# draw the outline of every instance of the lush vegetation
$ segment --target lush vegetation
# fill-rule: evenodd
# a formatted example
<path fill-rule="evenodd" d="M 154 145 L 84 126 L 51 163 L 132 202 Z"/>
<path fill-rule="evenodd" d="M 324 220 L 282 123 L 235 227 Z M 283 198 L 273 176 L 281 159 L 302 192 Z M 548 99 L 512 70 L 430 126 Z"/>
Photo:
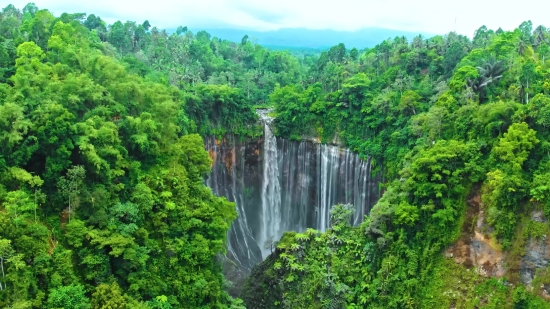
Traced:
<path fill-rule="evenodd" d="M 401 37 L 384 41 L 376 47 L 359 52 L 339 45 L 322 54 L 308 72 L 307 84 L 276 88 L 269 98 L 276 109 L 278 135 L 297 140 L 305 133 L 319 136 L 325 142 L 338 141 L 366 156 L 373 156 L 380 172 L 386 179 L 384 195 L 360 227 L 346 226 L 347 220 L 333 220 L 333 228 L 324 234 L 310 229 L 304 233 L 287 233 L 280 241 L 274 254 L 254 271 L 245 288 L 245 303 L 254 308 L 409 308 L 546 308 L 550 306 L 519 283 L 516 267 L 523 253 L 525 237 L 543 237 L 549 230 L 548 223 L 534 222 L 530 216 L 531 211 L 541 210 L 546 216 L 550 215 L 548 139 L 548 110 L 550 102 L 550 33 L 543 25 L 534 29 L 531 22 L 524 22 L 514 31 L 479 29 L 472 40 L 454 33 L 426 39 L 419 36 L 410 42 Z M 512 270 L 502 280 L 486 280 L 444 259 L 441 252 L 458 239 L 466 212 L 466 197 L 477 184 L 482 184 L 481 195 L 488 221 L 494 230 L 490 236 L 511 256 L 506 265 Z M 541 287 L 549 283 L 544 269 L 535 279 L 534 294 L 542 294 Z M 333 219 L 349 215 L 344 205 L 333 209 Z"/>
<path fill-rule="evenodd" d="M 521 285 L 512 271 L 503 279 L 487 279 L 444 258 L 441 252 L 457 239 L 466 216 L 466 196 L 481 183 L 481 195 L 494 240 L 510 253 L 509 267 L 518 263 L 526 237 L 542 238 L 550 232 L 550 224 L 531 220 L 530 211 L 537 210 L 550 217 L 550 60 L 550 33 L 542 26 L 533 29 L 528 21 L 512 32 L 480 28 L 472 39 L 452 33 L 427 39 L 420 36 L 409 42 L 403 37 L 388 39 L 370 50 L 347 49 L 342 43 L 318 55 L 296 57 L 285 51 L 271 51 L 245 38 L 236 43 L 218 39 L 203 31 L 194 34 L 181 26 L 171 35 L 144 22 L 118 22 L 108 26 L 97 15 L 64 14 L 58 17 L 31 4 L 20 10 L 9 4 L 0 14 L 0 307 L 12 308 L 243 308 L 242 303 L 226 294 L 218 258 L 223 254 L 226 232 L 237 215 L 233 204 L 213 195 L 203 182 L 211 163 L 200 136 L 232 134 L 253 137 L 261 134 L 253 106 L 275 106 L 277 135 L 295 140 L 310 135 L 348 146 L 363 156 L 373 156 L 377 171 L 385 176 L 384 195 L 361 226 L 349 227 L 350 205 L 334 206 L 331 229 L 324 233 L 309 229 L 303 233 L 288 232 L 272 255 L 254 270 L 242 296 L 249 308 L 507 308 L 548 308 L 538 287 L 550 284 L 549 269 L 539 269 L 532 290 Z"/>
<path fill-rule="evenodd" d="M 170 67 L 149 65 L 129 56 L 130 48 L 145 48 L 153 53 L 169 53 L 153 44 L 139 45 L 144 40 L 164 40 L 182 48 L 203 48 L 200 37 L 174 35 L 170 37 L 138 27 L 133 36 L 143 29 L 143 37 L 125 45 L 113 46 L 104 40 L 126 42 L 117 36 L 118 22 L 105 32 L 101 31 L 103 24 L 91 14 L 86 20 L 84 14 L 63 14 L 59 18 L 30 4 L 21 11 L 10 5 L 3 9 L 0 18 L 0 194 L 0 308 L 239 308 L 239 302 L 230 298 L 224 290 L 224 281 L 217 257 L 224 252 L 225 237 L 230 224 L 236 217 L 235 206 L 224 198 L 216 197 L 203 183 L 203 178 L 210 170 L 211 162 L 200 136 L 223 127 L 226 132 L 248 133 L 244 124 L 254 123 L 254 114 L 243 90 L 226 85 L 198 85 L 190 90 L 183 84 L 172 85 L 168 80 Z M 240 45 L 225 43 L 225 48 L 241 49 Z M 213 67 L 210 76 L 221 69 Z M 164 64 L 167 59 L 155 59 Z"/>

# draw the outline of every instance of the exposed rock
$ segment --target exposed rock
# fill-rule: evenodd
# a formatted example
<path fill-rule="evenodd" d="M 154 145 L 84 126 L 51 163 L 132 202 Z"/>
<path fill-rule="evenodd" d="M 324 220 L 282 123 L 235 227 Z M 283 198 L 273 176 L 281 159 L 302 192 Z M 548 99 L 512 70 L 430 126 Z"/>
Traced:
<path fill-rule="evenodd" d="M 231 201 L 238 201 L 241 207 L 247 207 L 247 212 L 255 215 L 256 201 L 260 200 L 260 191 L 256 189 L 258 184 L 261 180 L 262 166 L 261 161 L 262 139 L 247 139 L 241 140 L 233 136 L 227 136 L 222 139 L 211 137 L 205 140 L 206 147 L 212 160 L 212 172 L 207 181 L 208 186 L 217 194 L 225 196 Z M 219 257 L 223 267 L 223 274 L 228 281 L 233 283 L 232 287 L 225 287 L 231 296 L 238 297 L 241 289 L 253 266 L 262 260 L 261 251 L 254 238 L 252 233 L 243 222 L 244 218 L 240 216 L 232 223 L 232 227 L 228 232 L 227 236 L 228 248 L 226 255 Z"/>
<path fill-rule="evenodd" d="M 535 275 L 537 269 L 544 268 L 549 265 L 550 257 L 550 239 L 545 235 L 540 239 L 529 239 L 525 248 L 524 255 L 521 261 L 520 272 L 520 278 L 523 283 L 530 286 Z M 531 215 L 531 220 L 538 222 L 546 222 L 543 213 L 540 211 L 534 211 Z"/>
<path fill-rule="evenodd" d="M 220 255 L 218 258 L 222 266 L 223 273 L 226 280 L 225 283 L 225 289 L 231 296 L 235 297 L 239 297 L 241 294 L 241 290 L 244 284 L 250 273 L 250 270 L 235 262 L 235 259 L 226 256 Z"/>
<path fill-rule="evenodd" d="M 504 261 L 511 256 L 500 249 L 495 239 L 491 237 L 493 230 L 485 221 L 485 214 L 481 200 L 479 186 L 472 190 L 467 202 L 467 212 L 466 219 L 463 226 L 461 235 L 457 242 L 448 248 L 445 252 L 445 256 L 454 259 L 456 263 L 461 264 L 470 269 L 473 268 L 481 274 L 487 277 L 494 277 L 499 278 L 505 276 L 507 271 L 519 272 L 519 280 L 527 286 L 531 286 L 534 278 L 538 269 L 544 269 L 550 265 L 550 238 L 545 235 L 539 239 L 530 238 L 525 241 L 525 245 L 523 249 L 523 253 L 517 266 L 505 270 Z M 537 222 L 546 222 L 542 211 L 532 211 L 530 220 Z M 550 299 L 550 285 L 544 285 L 540 287 L 532 287 L 540 290 L 543 297 Z"/>
<path fill-rule="evenodd" d="M 446 256 L 452 258 L 458 263 L 463 265 L 468 268 L 474 268 L 481 274 L 488 277 L 501 277 L 505 275 L 504 262 L 504 255 L 496 243 L 489 237 L 483 234 L 492 230 L 486 225 L 484 213 L 479 192 L 479 187 L 475 187 L 468 199 L 467 204 L 467 215 L 462 230 L 462 234 L 458 241 L 445 252 Z"/>
<path fill-rule="evenodd" d="M 536 222 L 546 222 L 546 220 L 542 211 L 538 210 L 534 211 L 533 211 L 531 215 L 531 219 Z"/>

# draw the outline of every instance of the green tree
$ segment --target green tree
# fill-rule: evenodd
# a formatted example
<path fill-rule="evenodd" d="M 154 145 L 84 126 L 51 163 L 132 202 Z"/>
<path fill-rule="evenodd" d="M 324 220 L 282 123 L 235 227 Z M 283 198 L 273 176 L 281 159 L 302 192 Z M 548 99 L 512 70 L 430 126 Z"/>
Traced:
<path fill-rule="evenodd" d="M 419 107 L 420 102 L 418 101 L 422 98 L 414 91 L 412 90 L 407 90 L 402 94 L 398 107 L 399 111 L 403 112 L 406 111 L 410 110 L 414 116 L 415 114 L 416 116 L 416 111 Z"/>
<path fill-rule="evenodd" d="M 83 309 L 87 309 L 91 308 L 89 300 L 85 295 L 84 287 L 81 285 L 70 285 L 57 288 L 52 290 L 48 298 L 47 304 L 46 308 L 51 309 L 68 308 Z"/>
<path fill-rule="evenodd" d="M 514 123 L 509 128 L 502 138 L 500 138 L 499 142 L 493 149 L 494 154 L 501 160 L 512 165 L 512 168 L 517 171 L 522 170 L 522 165 L 527 159 L 531 150 L 540 142 L 536 137 L 536 133 L 534 130 L 530 129 L 527 123 Z"/>
<path fill-rule="evenodd" d="M 35 43 L 42 48 L 46 48 L 47 39 L 49 38 L 51 26 L 53 25 L 55 18 L 49 11 L 45 10 L 40 10 L 35 13 L 33 18 L 25 22 L 21 27 L 23 31 L 27 33 L 30 39 Z"/>
<path fill-rule="evenodd" d="M 32 200 L 30 196 L 24 191 L 19 190 L 15 191 L 8 192 L 4 205 L 6 209 L 13 217 L 16 224 L 20 221 L 25 218 L 28 213 L 37 208 L 36 204 Z"/>
<path fill-rule="evenodd" d="M 453 41 L 449 47 L 446 51 L 444 56 L 443 67 L 446 76 L 451 76 L 454 71 L 456 66 L 460 61 L 466 54 L 465 47 L 458 41 Z"/>
<path fill-rule="evenodd" d="M 107 284 L 102 284 L 98 285 L 92 295 L 91 302 L 91 309 L 124 309 L 129 308 L 126 298 L 123 296 L 123 292 L 117 283 L 115 281 L 109 285 Z"/>
<path fill-rule="evenodd" d="M 70 222 L 72 211 L 72 207 L 78 207 L 78 197 L 81 191 L 81 187 L 84 179 L 85 179 L 85 170 L 83 166 L 74 166 L 67 170 L 66 176 L 62 176 L 58 182 L 57 185 L 61 194 L 68 199 L 68 206 L 69 222 Z M 73 205 L 70 204 L 72 200 Z"/>
<path fill-rule="evenodd" d="M 14 251 L 11 245 L 11 241 L 7 239 L 0 239 L 0 266 L 2 273 L 2 282 L 0 282 L 0 291 L 6 290 L 7 288 L 6 277 L 5 262 L 6 262 L 14 255 Z"/>
<path fill-rule="evenodd" d="M 531 61 L 527 61 L 522 67 L 520 76 L 519 77 L 522 87 L 522 89 L 525 95 L 525 100 L 523 100 L 523 95 L 522 97 L 522 101 L 526 104 L 530 103 L 529 102 L 529 85 L 534 83 L 537 76 L 536 72 L 535 71 L 535 64 Z"/>
<path fill-rule="evenodd" d="M 528 127 L 527 123 L 515 123 L 510 126 L 508 130 L 493 149 L 493 155 L 498 159 L 499 167 L 487 173 L 487 179 L 485 188 L 485 192 L 482 197 L 488 208 L 488 222 L 495 226 L 497 235 L 503 237 L 505 247 L 510 246 L 511 238 L 514 232 L 516 221 L 515 213 L 521 205 L 520 201 L 526 197 L 529 193 L 527 189 L 528 183 L 522 170 L 524 163 L 528 158 L 531 151 L 539 142 L 536 136 L 536 132 Z"/>
<path fill-rule="evenodd" d="M 330 211 L 330 223 L 332 227 L 340 225 L 347 225 L 347 226 L 351 225 L 351 221 L 353 217 L 355 210 L 353 205 L 349 204 L 337 204 L 332 207 Z"/>
<path fill-rule="evenodd" d="M 36 13 L 37 13 L 39 9 L 38 8 L 35 4 L 34 2 L 31 2 L 26 5 L 25 6 L 22 10 L 23 15 L 28 13 L 31 17 L 34 17 Z"/>
<path fill-rule="evenodd" d="M 131 44 L 131 40 L 127 29 L 122 22 L 118 21 L 111 26 L 109 33 L 108 41 L 115 47 L 116 47 L 119 53 L 122 53 L 130 49 Z"/>

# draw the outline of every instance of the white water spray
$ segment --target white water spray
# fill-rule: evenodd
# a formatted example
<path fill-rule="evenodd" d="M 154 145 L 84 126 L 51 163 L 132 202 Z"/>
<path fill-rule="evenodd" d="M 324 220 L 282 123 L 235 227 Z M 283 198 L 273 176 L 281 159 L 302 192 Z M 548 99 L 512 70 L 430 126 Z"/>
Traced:
<path fill-rule="evenodd" d="M 273 119 L 265 113 L 260 113 L 264 129 L 264 145 L 263 168 L 262 191 L 261 214 L 261 231 L 258 244 L 262 251 L 262 255 L 264 259 L 268 256 L 273 242 L 278 240 L 282 236 L 281 225 L 281 187 L 279 178 L 277 140 L 270 127 Z"/>

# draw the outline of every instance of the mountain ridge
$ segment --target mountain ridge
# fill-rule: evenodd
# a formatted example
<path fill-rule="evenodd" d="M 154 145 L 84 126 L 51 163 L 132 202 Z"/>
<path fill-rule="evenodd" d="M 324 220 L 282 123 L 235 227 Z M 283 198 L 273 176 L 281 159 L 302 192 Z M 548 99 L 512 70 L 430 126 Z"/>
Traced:
<path fill-rule="evenodd" d="M 297 48 L 327 49 L 342 42 L 348 48 L 358 48 L 360 49 L 373 47 L 386 39 L 398 36 L 406 36 L 409 40 L 420 34 L 424 37 L 427 38 L 437 35 L 432 33 L 406 31 L 373 27 L 360 29 L 355 31 L 347 31 L 327 29 L 321 30 L 301 28 L 282 28 L 277 30 L 267 31 L 261 31 L 231 28 L 190 28 L 191 31 L 197 32 L 203 30 L 218 38 L 236 42 L 240 42 L 245 35 L 248 35 L 250 39 L 255 38 L 259 45 L 266 46 Z M 175 31 L 173 28 L 169 31 Z"/>

